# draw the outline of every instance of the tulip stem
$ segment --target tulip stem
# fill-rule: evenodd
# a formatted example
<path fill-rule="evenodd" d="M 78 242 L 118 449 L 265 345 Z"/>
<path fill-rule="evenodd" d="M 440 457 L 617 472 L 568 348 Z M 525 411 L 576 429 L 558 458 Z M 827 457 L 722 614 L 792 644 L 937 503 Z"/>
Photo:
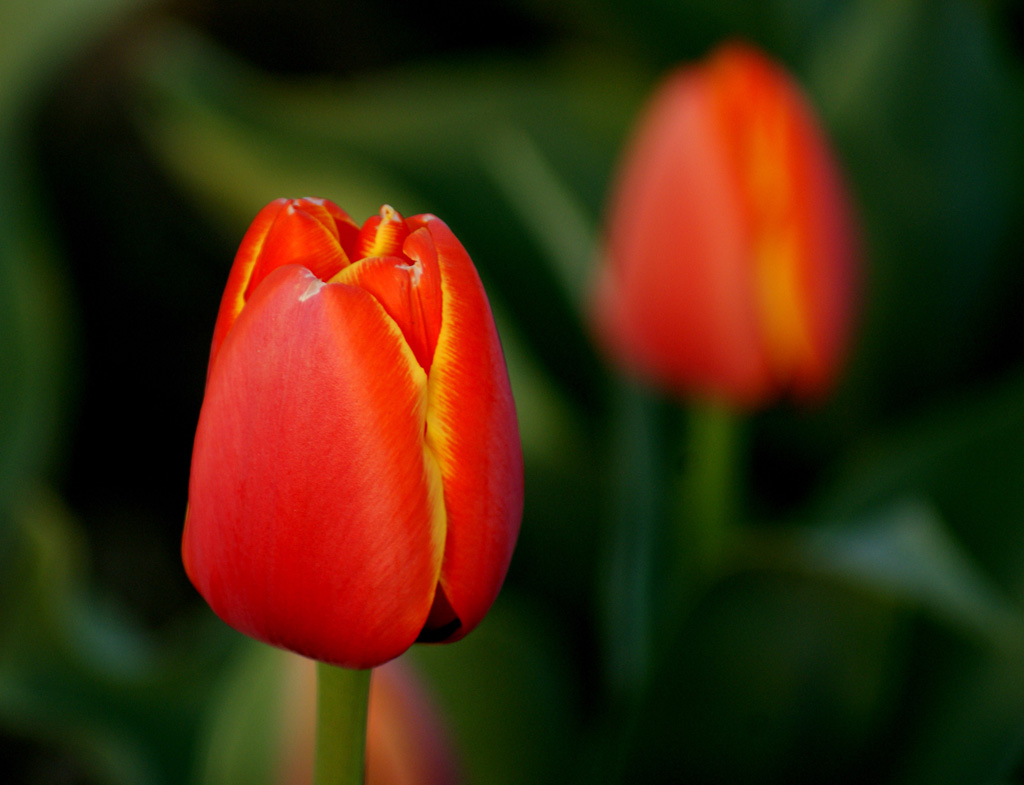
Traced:
<path fill-rule="evenodd" d="M 367 716 L 371 670 L 355 670 L 317 663 L 317 719 L 314 785 L 363 785 Z"/>
<path fill-rule="evenodd" d="M 737 481 L 740 420 L 733 409 L 723 403 L 707 402 L 694 405 L 691 411 L 686 472 L 683 481 L 684 503 L 687 508 L 687 517 L 691 522 L 689 541 L 682 547 L 693 547 L 697 552 L 683 561 L 692 563 L 695 556 L 699 568 L 705 575 L 715 570 L 727 548 L 737 513 L 737 495 L 739 486 Z"/>

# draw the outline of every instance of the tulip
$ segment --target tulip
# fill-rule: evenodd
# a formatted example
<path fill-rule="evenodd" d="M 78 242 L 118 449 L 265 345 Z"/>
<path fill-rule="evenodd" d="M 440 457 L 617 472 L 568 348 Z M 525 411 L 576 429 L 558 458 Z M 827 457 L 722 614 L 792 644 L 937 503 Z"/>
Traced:
<path fill-rule="evenodd" d="M 706 62 L 674 71 L 656 92 L 639 123 L 610 200 L 603 264 L 599 270 L 592 303 L 597 334 L 611 356 L 636 372 L 672 390 L 744 408 L 759 407 L 786 393 L 801 401 L 819 398 L 833 386 L 849 339 L 856 261 L 853 218 L 838 168 L 813 113 L 796 85 L 779 66 L 746 45 L 728 44 Z"/>
<path fill-rule="evenodd" d="M 413 670 L 401 659 L 375 670 L 371 681 L 366 744 L 366 785 L 452 785 L 462 780 L 454 750 L 436 706 Z"/>
<path fill-rule="evenodd" d="M 236 255 L 215 325 L 204 398 L 195 437 L 182 551 L 186 574 L 217 615 L 233 627 L 257 639 L 332 665 L 366 669 L 393 659 L 416 641 L 445 642 L 461 639 L 483 619 L 504 580 L 518 531 L 522 507 L 522 461 L 515 410 L 501 348 L 484 290 L 466 250 L 442 221 L 429 214 L 405 219 L 387 205 L 360 228 L 338 206 L 320 198 L 273 201 L 256 216 Z"/>

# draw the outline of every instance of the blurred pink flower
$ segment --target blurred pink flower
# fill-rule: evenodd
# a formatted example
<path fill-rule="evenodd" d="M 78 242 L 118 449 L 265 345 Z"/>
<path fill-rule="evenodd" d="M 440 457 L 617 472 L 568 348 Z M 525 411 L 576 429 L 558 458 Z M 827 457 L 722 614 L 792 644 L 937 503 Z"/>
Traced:
<path fill-rule="evenodd" d="M 410 666 L 399 658 L 374 669 L 371 678 L 366 748 L 366 784 L 371 785 L 457 785 L 462 781 L 454 748 L 436 706 Z M 291 663 L 286 676 L 286 699 L 280 773 L 277 781 L 283 785 L 308 785 L 313 781 L 316 711 L 316 683 L 315 662 L 296 656 L 289 658 Z"/>

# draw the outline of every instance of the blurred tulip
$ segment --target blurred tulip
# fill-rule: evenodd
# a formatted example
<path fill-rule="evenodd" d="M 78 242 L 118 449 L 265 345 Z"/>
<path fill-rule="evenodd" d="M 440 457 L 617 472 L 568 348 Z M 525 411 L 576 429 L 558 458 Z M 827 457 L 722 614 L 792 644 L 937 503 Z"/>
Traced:
<path fill-rule="evenodd" d="M 801 399 L 817 398 L 829 389 L 842 363 L 850 329 L 857 258 L 852 215 L 837 166 L 811 109 L 795 84 L 782 69 L 748 46 L 732 44 L 720 48 L 706 63 L 679 69 L 662 84 L 645 112 L 623 162 L 610 204 L 604 263 L 598 275 L 593 306 L 598 335 L 610 353 L 628 367 L 674 391 L 718 399 L 743 407 L 762 406 L 786 391 Z"/>
<path fill-rule="evenodd" d="M 411 667 L 401 659 L 374 669 L 371 680 L 367 724 L 365 782 L 369 785 L 455 785 L 462 780 L 453 746 L 436 706 Z M 313 662 L 305 658 L 289 657 L 289 664 L 285 673 L 287 690 L 282 731 L 283 748 L 277 781 L 282 785 L 309 785 L 313 779 L 316 702 L 316 674 Z"/>
<path fill-rule="evenodd" d="M 460 779 L 454 753 L 443 724 L 439 720 L 436 708 L 411 669 L 400 661 L 389 663 L 375 670 L 371 682 L 367 731 L 366 760 L 366 785 L 455 785 Z"/>
<path fill-rule="evenodd" d="M 192 582 L 223 621 L 256 639 L 335 665 L 364 669 L 388 661 L 418 641 L 445 642 L 459 639 L 481 622 L 502 584 L 518 532 L 522 506 L 522 461 L 516 417 L 502 351 L 484 290 L 466 251 L 443 222 L 430 214 L 404 219 L 387 205 L 360 228 L 339 207 L 323 199 L 276 200 L 259 213 L 239 248 L 216 322 L 205 393 L 195 439 L 183 547 L 183 563 Z"/>

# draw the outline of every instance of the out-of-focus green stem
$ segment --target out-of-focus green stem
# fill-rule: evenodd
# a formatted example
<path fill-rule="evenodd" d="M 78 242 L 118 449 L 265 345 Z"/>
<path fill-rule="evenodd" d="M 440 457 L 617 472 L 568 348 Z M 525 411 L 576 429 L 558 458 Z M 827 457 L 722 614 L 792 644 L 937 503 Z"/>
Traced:
<path fill-rule="evenodd" d="M 605 660 L 613 692 L 618 696 L 635 693 L 646 680 L 653 621 L 651 612 L 657 528 L 663 521 L 663 507 L 658 500 L 663 491 L 656 412 L 656 399 L 635 381 L 622 380 L 617 386 L 614 402 L 614 427 L 611 435 L 614 454 L 611 493 L 613 518 L 608 533 L 605 580 L 603 584 L 607 650 Z"/>
<path fill-rule="evenodd" d="M 665 523 L 664 493 L 665 489 L 664 453 L 658 396 L 636 380 L 620 376 L 612 389 L 609 439 L 611 472 L 606 490 L 609 516 L 601 572 L 603 651 L 600 658 L 607 680 L 607 703 L 598 732 L 600 742 L 590 768 L 578 778 L 589 783 L 619 783 L 628 780 L 626 768 L 642 709 L 641 700 L 647 687 L 658 623 L 655 617 L 658 554 Z"/>
<path fill-rule="evenodd" d="M 703 402 L 692 405 L 682 492 L 684 520 L 688 521 L 687 531 L 679 546 L 693 552 L 679 553 L 679 564 L 694 564 L 704 576 L 718 568 L 734 532 L 738 507 L 738 454 L 741 418 L 728 405 L 712 402 Z"/>
<path fill-rule="evenodd" d="M 367 716 L 371 670 L 354 670 L 317 663 L 317 719 L 314 785 L 363 785 Z"/>

